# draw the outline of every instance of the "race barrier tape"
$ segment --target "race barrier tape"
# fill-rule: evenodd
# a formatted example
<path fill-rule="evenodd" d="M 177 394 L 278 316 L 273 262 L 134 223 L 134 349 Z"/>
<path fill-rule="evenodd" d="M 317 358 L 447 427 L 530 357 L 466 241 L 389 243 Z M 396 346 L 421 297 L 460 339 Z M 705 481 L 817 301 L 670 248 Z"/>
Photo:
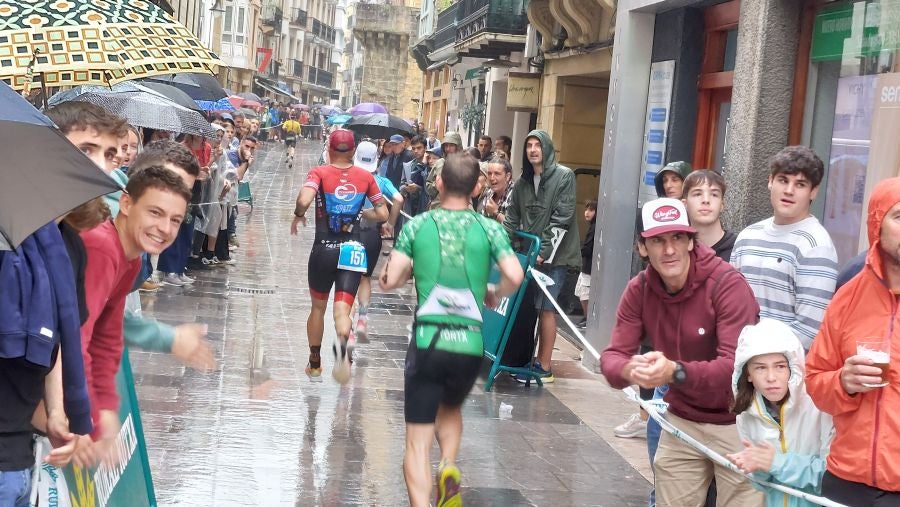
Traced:
<path fill-rule="evenodd" d="M 632 387 L 627 387 L 622 390 L 629 399 L 636 402 L 666 431 L 697 450 L 718 464 L 758 484 L 807 501 L 819 505 L 827 507 L 849 507 L 824 497 L 815 495 L 785 486 L 758 479 L 749 474 L 745 474 L 735 465 L 727 459 L 706 446 L 688 434 L 683 432 L 670 422 L 660 413 L 660 409 L 667 404 L 658 400 L 654 402 L 641 399 Z M 547 285 L 553 285 L 554 281 L 545 274 L 532 268 L 528 268 L 532 277 L 587 352 L 599 362 L 600 356 L 596 349 L 588 342 L 571 321 L 547 289 Z"/>

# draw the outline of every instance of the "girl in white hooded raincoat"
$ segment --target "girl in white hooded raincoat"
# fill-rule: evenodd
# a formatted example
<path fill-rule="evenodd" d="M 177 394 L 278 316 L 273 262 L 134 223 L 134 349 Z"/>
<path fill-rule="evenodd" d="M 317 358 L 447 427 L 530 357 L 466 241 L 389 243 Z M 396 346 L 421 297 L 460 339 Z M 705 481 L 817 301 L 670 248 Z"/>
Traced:
<path fill-rule="evenodd" d="M 726 456 L 740 468 L 763 480 L 784 485 L 818 495 L 826 465 L 825 461 L 834 431 L 831 416 L 818 410 L 807 393 L 805 387 L 805 354 L 800 341 L 787 324 L 770 319 L 761 319 L 757 325 L 744 327 L 741 333 L 735 355 L 735 366 L 732 383 L 735 399 L 733 410 L 737 417 L 737 427 L 743 450 Z M 766 490 L 766 506 L 801 506 L 814 505 L 799 498 L 773 490 Z"/>

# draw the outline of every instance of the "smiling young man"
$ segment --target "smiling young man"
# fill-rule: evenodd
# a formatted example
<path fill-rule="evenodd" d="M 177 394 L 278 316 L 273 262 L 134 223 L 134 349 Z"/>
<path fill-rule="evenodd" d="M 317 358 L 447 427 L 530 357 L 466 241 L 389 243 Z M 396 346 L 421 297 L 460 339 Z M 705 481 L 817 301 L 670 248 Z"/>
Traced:
<path fill-rule="evenodd" d="M 739 234 L 732 253 L 731 262 L 744 276 L 752 288 L 761 309 L 760 316 L 781 321 L 790 325 L 807 351 L 819 329 L 827 306 L 834 292 L 837 278 L 837 253 L 828 232 L 810 212 L 810 207 L 816 196 L 824 174 L 824 162 L 810 149 L 803 146 L 788 146 L 770 159 L 769 191 L 774 213 L 772 217 L 749 226 Z"/>
<path fill-rule="evenodd" d="M 130 292 L 141 265 L 140 255 L 145 252 L 157 255 L 172 243 L 184 218 L 191 195 L 190 190 L 176 173 L 160 166 L 152 166 L 136 172 L 130 179 L 120 201 L 120 211 L 114 221 L 107 221 L 95 228 L 81 233 L 87 255 L 85 275 L 85 298 L 89 316 L 81 328 L 82 348 L 95 429 L 93 436 L 104 443 L 100 448 L 85 447 L 79 450 L 84 462 L 95 462 L 119 431 L 118 414 L 119 400 L 115 384 L 115 376 L 118 370 L 123 346 L 123 319 L 126 295 Z"/>
<path fill-rule="evenodd" d="M 621 389 L 634 383 L 649 390 L 669 384 L 664 400 L 669 404 L 666 419 L 720 453 L 731 453 L 739 443 L 734 414 L 729 411 L 732 400 L 731 379 L 738 336 L 745 325 L 756 324 L 759 308 L 747 283 L 736 270 L 706 246 L 696 241 L 696 230 L 688 224 L 686 209 L 679 199 L 661 198 L 645 203 L 642 212 L 642 230 L 637 247 L 639 254 L 650 262 L 648 267 L 629 282 L 619 304 L 610 344 L 601 354 L 601 370 L 612 387 Z M 653 461 L 657 505 L 704 505 L 710 481 L 715 477 L 719 505 L 762 506 L 762 496 L 741 476 L 715 464 L 704 455 L 667 433 L 662 433 Z M 646 337 L 654 351 L 639 355 L 640 344 Z"/>

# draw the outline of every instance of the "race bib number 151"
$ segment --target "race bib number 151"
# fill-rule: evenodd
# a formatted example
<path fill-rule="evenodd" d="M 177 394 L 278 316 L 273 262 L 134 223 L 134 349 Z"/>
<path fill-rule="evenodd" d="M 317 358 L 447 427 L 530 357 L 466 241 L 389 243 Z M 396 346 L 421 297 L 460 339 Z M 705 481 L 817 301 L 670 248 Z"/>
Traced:
<path fill-rule="evenodd" d="M 367 258 L 365 248 L 359 242 L 353 241 L 349 241 L 341 244 L 337 268 L 339 269 L 364 273 L 367 271 Z"/>

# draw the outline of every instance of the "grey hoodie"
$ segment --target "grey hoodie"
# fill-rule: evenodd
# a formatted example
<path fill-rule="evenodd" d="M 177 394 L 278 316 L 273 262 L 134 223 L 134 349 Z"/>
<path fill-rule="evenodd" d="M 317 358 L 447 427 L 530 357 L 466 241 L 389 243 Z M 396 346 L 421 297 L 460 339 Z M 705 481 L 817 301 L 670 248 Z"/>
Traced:
<path fill-rule="evenodd" d="M 557 163 L 554 145 L 548 133 L 542 130 L 532 130 L 526 138 L 526 146 L 528 138 L 537 138 L 541 143 L 544 162 L 540 182 L 536 192 L 534 182 L 534 166 L 528 161 L 527 153 L 523 153 L 523 164 L 522 175 L 514 186 L 505 217 L 504 226 L 511 235 L 517 230 L 535 234 L 541 238 L 540 257 L 554 266 L 566 266 L 580 269 L 581 264 L 580 237 L 576 217 L 576 194 L 575 175 L 570 169 Z M 558 244 L 554 251 L 554 236 Z"/>

